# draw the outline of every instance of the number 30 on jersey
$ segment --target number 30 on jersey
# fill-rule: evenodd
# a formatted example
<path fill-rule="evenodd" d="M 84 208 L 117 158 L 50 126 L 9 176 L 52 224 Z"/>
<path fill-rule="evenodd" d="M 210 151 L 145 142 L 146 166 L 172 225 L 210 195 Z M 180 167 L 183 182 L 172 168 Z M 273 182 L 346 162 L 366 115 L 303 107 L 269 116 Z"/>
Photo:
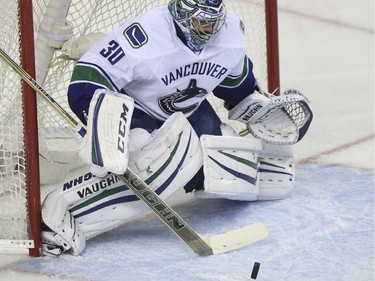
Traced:
<path fill-rule="evenodd" d="M 114 40 L 111 40 L 108 45 L 108 47 L 101 50 L 100 53 L 104 58 L 108 58 L 107 59 L 112 65 L 116 64 L 119 60 L 125 56 L 125 54 L 121 47 L 120 47 L 119 43 Z"/>

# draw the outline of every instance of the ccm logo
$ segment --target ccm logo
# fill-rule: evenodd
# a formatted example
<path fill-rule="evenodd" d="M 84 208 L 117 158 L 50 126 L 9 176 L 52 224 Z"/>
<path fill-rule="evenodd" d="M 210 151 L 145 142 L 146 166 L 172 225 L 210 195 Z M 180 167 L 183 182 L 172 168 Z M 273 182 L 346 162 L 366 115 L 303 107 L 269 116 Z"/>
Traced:
<path fill-rule="evenodd" d="M 125 103 L 124 105 L 123 103 L 123 111 L 120 115 L 119 129 L 118 136 L 118 144 L 117 149 L 122 153 L 126 152 L 125 151 L 125 135 L 126 131 L 127 115 L 129 110 Z"/>

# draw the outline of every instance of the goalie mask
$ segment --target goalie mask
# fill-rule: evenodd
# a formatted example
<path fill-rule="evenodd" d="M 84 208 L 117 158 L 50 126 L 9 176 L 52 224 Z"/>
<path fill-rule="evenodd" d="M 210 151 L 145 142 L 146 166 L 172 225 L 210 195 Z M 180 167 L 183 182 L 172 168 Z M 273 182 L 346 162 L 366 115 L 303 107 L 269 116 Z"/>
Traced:
<path fill-rule="evenodd" d="M 226 16 L 226 10 L 222 0 L 173 0 L 169 2 L 168 8 L 175 21 L 183 31 L 188 47 L 195 52 L 198 52 L 202 50 L 204 46 L 212 36 L 219 32 L 225 22 Z"/>

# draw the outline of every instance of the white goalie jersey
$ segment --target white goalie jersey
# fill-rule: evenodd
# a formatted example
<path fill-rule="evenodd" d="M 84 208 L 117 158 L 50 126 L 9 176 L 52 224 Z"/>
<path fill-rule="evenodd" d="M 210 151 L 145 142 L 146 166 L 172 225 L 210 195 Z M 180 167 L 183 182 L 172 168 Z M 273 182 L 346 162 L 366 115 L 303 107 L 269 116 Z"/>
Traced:
<path fill-rule="evenodd" d="M 220 32 L 211 38 L 203 50 L 198 54 L 190 50 L 177 36 L 173 20 L 166 6 L 162 6 L 143 15 L 126 22 L 113 32 L 103 38 L 86 52 L 78 62 L 73 73 L 68 95 L 70 100 L 70 105 L 79 118 L 84 121 L 84 112 L 87 112 L 87 101 L 90 97 L 89 87 L 101 87 L 118 92 L 124 91 L 134 99 L 136 106 L 155 118 L 163 121 L 176 112 L 183 112 L 187 117 L 193 113 L 210 92 L 227 77 L 241 78 L 246 63 L 245 56 L 244 37 L 241 20 L 235 15 L 228 12 L 226 23 Z"/>

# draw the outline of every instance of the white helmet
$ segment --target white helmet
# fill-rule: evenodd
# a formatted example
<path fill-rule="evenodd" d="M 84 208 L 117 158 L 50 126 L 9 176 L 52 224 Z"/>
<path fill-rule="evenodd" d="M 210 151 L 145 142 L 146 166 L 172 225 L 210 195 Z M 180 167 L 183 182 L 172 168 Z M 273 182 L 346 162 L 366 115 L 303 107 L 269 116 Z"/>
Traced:
<path fill-rule="evenodd" d="M 212 35 L 213 35 L 220 31 L 225 22 L 226 16 L 226 10 L 222 0 L 173 0 L 169 2 L 168 7 L 171 14 L 176 23 L 180 26 L 185 36 L 187 44 L 193 51 L 201 51 Z"/>

